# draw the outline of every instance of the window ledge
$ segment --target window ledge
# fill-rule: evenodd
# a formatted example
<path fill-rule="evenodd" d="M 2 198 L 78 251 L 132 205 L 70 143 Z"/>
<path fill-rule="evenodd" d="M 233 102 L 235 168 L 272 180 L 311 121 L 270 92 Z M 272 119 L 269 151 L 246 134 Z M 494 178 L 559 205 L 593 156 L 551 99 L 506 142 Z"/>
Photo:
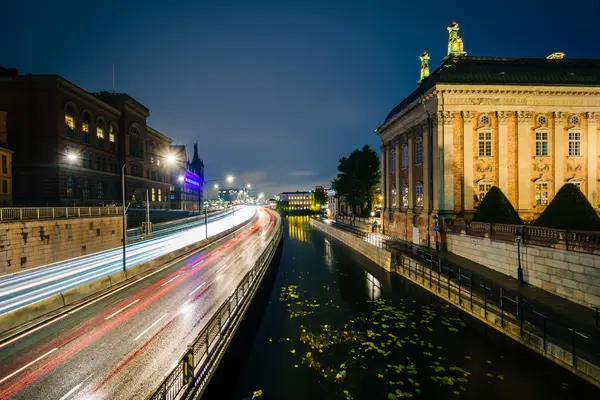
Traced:
<path fill-rule="evenodd" d="M 418 167 L 420 167 L 424 164 L 422 163 L 417 163 L 413 166 Z"/>
<path fill-rule="evenodd" d="M 585 156 L 581 155 L 577 155 L 579 156 L 567 156 L 567 158 L 572 159 L 572 158 L 577 159 L 583 158 Z"/>
<path fill-rule="evenodd" d="M 494 156 L 477 156 L 477 159 L 488 160 L 490 159 L 494 159 Z"/>

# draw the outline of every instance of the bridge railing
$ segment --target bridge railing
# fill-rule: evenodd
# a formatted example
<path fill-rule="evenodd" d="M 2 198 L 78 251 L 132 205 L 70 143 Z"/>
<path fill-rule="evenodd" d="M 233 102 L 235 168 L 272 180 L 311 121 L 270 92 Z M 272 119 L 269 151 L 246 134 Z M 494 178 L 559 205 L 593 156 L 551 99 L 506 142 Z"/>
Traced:
<path fill-rule="evenodd" d="M 122 215 L 122 207 L 26 207 L 22 208 L 0 208 L 0 222 L 47 219 L 71 218 L 82 217 L 90 217 L 113 216 Z"/>
<path fill-rule="evenodd" d="M 228 298 L 223 303 L 193 341 L 187 348 L 184 354 L 151 395 L 146 400 L 172 400 L 179 399 L 191 392 L 202 393 L 205 389 L 221 358 L 225 351 L 228 344 L 248 305 L 276 251 L 282 237 L 282 228 L 280 222 L 273 238 L 261 255 Z"/>

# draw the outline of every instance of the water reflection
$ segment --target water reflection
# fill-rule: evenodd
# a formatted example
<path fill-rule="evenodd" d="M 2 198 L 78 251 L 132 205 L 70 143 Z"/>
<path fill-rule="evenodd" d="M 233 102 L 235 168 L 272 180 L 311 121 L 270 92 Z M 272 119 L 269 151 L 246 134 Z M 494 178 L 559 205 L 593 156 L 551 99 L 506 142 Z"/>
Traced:
<path fill-rule="evenodd" d="M 380 281 L 371 274 L 365 271 L 366 283 L 365 289 L 367 295 L 369 299 L 373 300 L 377 299 L 381 297 L 381 286 Z"/>
<path fill-rule="evenodd" d="M 325 262 L 329 269 L 329 270 L 333 272 L 334 257 L 331 242 L 326 238 L 324 239 L 325 249 L 324 247 L 325 253 Z"/>
<path fill-rule="evenodd" d="M 288 216 L 287 219 L 288 231 L 288 235 L 291 240 L 302 242 L 308 242 L 309 220 L 309 216 Z"/>

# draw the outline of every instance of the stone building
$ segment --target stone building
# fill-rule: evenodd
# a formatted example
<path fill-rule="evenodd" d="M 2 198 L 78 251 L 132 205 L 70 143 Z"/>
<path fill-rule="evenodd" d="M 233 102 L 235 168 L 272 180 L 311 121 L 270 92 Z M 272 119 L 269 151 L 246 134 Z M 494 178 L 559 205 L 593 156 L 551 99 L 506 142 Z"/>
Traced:
<path fill-rule="evenodd" d="M 194 144 L 194 152 L 192 161 L 188 161 L 187 151 L 185 145 L 171 145 L 171 153 L 175 159 L 176 166 L 171 169 L 171 190 L 170 194 L 171 208 L 184 210 L 195 211 L 201 210 L 203 198 L 204 184 L 204 165 L 202 159 L 199 158 L 197 144 Z"/>
<path fill-rule="evenodd" d="M 15 204 L 24 206 L 95 205 L 110 203 L 121 203 L 121 166 L 126 162 L 126 197 L 128 201 L 145 200 L 146 190 L 154 193 L 153 208 L 168 208 L 169 174 L 163 161 L 171 141 L 168 137 L 147 126 L 148 109 L 131 97 L 122 93 L 90 93 L 57 75 L 20 75 L 17 70 L 0 68 L 0 109 L 8 111 L 7 122 L 8 144 L 13 152 L 13 191 Z"/>
<path fill-rule="evenodd" d="M 491 186 L 498 186 L 525 220 L 542 212 L 562 185 L 568 182 L 576 184 L 597 210 L 600 201 L 598 190 L 600 143 L 597 139 L 600 113 L 600 60 L 565 59 L 563 53 L 555 53 L 545 58 L 472 57 L 465 54 L 457 23 L 449 25 L 448 55 L 437 69 L 429 74 L 429 56 L 426 51 L 421 54 L 421 74 L 417 88 L 393 109 L 375 133 L 381 137 L 382 184 L 385 232 L 418 243 L 431 245 L 436 219 L 470 217 Z"/>
<path fill-rule="evenodd" d="M 8 207 L 12 206 L 12 156 L 13 152 L 7 146 L 7 134 L 6 123 L 7 115 L 6 111 L 0 110 L 0 186 L 0 207 Z"/>

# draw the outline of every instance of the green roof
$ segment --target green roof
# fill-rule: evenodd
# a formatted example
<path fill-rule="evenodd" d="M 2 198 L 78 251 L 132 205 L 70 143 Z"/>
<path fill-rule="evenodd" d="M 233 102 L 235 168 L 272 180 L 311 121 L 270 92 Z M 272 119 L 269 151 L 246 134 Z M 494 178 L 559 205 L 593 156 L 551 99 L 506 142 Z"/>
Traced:
<path fill-rule="evenodd" d="M 420 83 L 416 89 L 387 115 L 384 124 L 413 102 L 438 83 L 463 84 L 552 86 L 600 86 L 600 60 L 576 59 L 518 58 L 459 56 L 461 57 L 447 57 L 442 64 Z"/>

